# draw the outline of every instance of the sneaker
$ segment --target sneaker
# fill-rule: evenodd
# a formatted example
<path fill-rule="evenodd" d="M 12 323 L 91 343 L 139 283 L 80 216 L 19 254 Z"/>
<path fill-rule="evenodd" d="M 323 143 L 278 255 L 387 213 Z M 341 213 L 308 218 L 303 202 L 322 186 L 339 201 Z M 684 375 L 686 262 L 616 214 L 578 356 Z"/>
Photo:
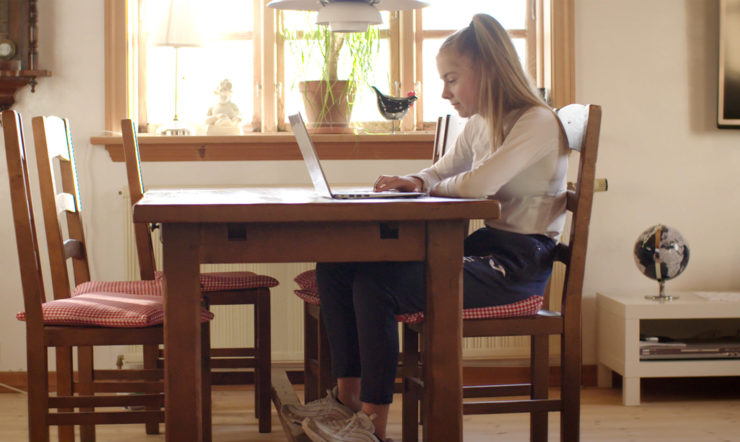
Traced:
<path fill-rule="evenodd" d="M 349 408 L 341 403 L 336 399 L 337 395 L 337 386 L 332 389 L 327 391 L 327 396 L 303 405 L 298 405 L 286 404 L 281 407 L 281 414 L 287 420 L 295 424 L 301 425 L 305 418 L 314 418 L 320 416 L 324 419 L 329 420 L 338 420 L 343 421 L 352 417 L 355 413 Z"/>
<path fill-rule="evenodd" d="M 379 442 L 379 440 L 374 434 L 374 427 L 372 420 L 376 415 L 369 416 L 361 410 L 349 418 L 344 420 L 328 419 L 324 417 L 320 417 L 308 418 L 303 421 L 302 427 L 306 435 L 314 442 Z"/>

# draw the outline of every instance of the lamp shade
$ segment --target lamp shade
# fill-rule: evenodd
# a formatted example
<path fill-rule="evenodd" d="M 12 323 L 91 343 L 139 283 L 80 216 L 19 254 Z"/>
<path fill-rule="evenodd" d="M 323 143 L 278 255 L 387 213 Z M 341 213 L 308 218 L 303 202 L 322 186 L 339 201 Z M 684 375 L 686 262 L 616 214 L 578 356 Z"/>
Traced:
<path fill-rule="evenodd" d="M 429 2 L 417 0 L 273 0 L 266 6 L 277 9 L 296 10 L 319 11 L 316 24 L 323 25 L 328 25 L 332 32 L 366 32 L 369 25 L 381 24 L 382 20 L 378 10 L 409 10 L 428 6 Z"/>
<path fill-rule="evenodd" d="M 182 47 L 193 47 L 202 46 L 204 41 L 202 25 L 196 6 L 197 1 L 191 0 L 170 0 L 169 5 L 165 10 L 153 35 L 152 44 L 159 46 Z"/>
<path fill-rule="evenodd" d="M 376 25 L 382 23 L 382 19 L 378 10 L 366 3 L 362 2 L 333 2 L 328 4 L 319 10 L 316 23 L 320 25 L 328 25 L 332 32 L 363 32 L 367 31 L 369 25 Z"/>
<path fill-rule="evenodd" d="M 379 10 L 407 10 L 425 7 L 429 5 L 429 1 L 411 0 L 272 0 L 267 6 L 275 9 L 302 10 L 315 11 L 319 10 L 324 6 L 336 3 L 357 4 L 365 4 L 373 6 Z"/>

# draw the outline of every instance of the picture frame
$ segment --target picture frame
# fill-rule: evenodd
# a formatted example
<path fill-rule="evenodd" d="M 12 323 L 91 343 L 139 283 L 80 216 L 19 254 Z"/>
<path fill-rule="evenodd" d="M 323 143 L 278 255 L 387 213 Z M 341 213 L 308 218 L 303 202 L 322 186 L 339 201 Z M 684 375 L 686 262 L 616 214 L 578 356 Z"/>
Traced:
<path fill-rule="evenodd" d="M 719 14 L 719 61 L 717 127 L 722 128 L 740 128 L 740 0 L 721 0 Z"/>

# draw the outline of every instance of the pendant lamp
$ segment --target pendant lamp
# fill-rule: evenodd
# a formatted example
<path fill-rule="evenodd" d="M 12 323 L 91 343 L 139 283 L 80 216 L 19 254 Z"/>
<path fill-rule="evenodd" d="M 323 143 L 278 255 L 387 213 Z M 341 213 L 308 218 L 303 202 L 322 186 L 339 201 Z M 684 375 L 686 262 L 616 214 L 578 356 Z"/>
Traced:
<path fill-rule="evenodd" d="M 379 10 L 409 10 L 428 6 L 429 2 L 417 0 L 272 0 L 267 6 L 276 9 L 318 11 L 317 24 L 326 25 L 334 32 L 365 32 L 369 25 L 376 25 L 382 23 Z"/>

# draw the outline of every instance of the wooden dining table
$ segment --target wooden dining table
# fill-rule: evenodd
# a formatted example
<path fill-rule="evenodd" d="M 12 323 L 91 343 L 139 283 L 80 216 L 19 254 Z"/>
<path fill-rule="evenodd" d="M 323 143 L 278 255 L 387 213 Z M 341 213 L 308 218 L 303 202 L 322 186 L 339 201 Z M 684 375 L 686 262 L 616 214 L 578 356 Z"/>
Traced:
<path fill-rule="evenodd" d="M 463 241 L 468 219 L 499 217 L 500 206 L 495 200 L 428 197 L 412 199 L 333 200 L 317 196 L 310 188 L 251 188 L 149 190 L 133 209 L 134 222 L 158 223 L 162 226 L 165 316 L 164 320 L 166 441 L 203 441 L 202 412 L 200 298 L 199 275 L 201 263 L 337 262 L 360 261 L 424 261 L 426 268 L 427 307 L 425 312 L 424 357 L 425 400 L 422 411 L 424 415 L 424 441 L 462 441 L 462 278 Z"/>

